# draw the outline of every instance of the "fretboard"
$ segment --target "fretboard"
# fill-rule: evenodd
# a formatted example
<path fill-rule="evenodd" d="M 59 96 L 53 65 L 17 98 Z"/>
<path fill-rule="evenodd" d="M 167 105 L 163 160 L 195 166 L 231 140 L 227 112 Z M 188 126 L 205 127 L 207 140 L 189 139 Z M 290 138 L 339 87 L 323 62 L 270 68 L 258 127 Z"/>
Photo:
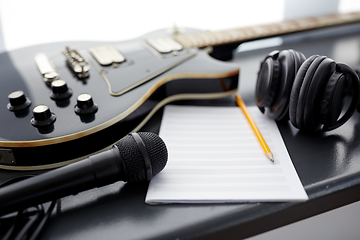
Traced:
<path fill-rule="evenodd" d="M 334 26 L 358 22 L 360 21 L 360 12 L 351 12 L 353 13 L 335 14 L 314 17 L 310 17 L 301 19 L 282 21 L 284 22 L 249 27 L 232 29 L 219 31 L 207 31 L 190 33 L 178 34 L 174 36 L 175 40 L 182 44 L 185 47 L 195 47 L 202 48 L 212 46 L 227 45 L 225 44 L 237 43 L 270 37 L 278 36 L 286 34 L 310 30 Z"/>

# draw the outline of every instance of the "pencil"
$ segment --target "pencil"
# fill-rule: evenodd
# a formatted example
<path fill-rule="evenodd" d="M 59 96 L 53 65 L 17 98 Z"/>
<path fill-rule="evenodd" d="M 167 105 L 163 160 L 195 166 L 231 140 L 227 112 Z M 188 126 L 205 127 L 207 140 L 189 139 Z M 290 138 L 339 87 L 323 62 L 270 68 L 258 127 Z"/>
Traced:
<path fill-rule="evenodd" d="M 240 94 L 236 94 L 236 101 L 238 105 L 241 109 L 246 117 L 254 132 L 264 151 L 267 157 L 273 162 L 274 162 L 274 158 L 272 153 L 270 149 L 262 136 L 254 121 L 248 111 L 246 106 L 241 97 Z"/>

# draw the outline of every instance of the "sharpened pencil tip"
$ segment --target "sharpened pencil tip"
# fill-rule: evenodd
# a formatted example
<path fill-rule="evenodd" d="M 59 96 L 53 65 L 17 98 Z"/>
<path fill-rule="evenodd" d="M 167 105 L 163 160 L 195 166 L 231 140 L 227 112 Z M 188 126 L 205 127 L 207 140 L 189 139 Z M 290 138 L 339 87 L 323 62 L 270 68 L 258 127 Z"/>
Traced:
<path fill-rule="evenodd" d="M 272 153 L 271 152 L 267 152 L 269 153 L 266 153 L 266 156 L 273 162 L 274 162 L 274 158 Z"/>

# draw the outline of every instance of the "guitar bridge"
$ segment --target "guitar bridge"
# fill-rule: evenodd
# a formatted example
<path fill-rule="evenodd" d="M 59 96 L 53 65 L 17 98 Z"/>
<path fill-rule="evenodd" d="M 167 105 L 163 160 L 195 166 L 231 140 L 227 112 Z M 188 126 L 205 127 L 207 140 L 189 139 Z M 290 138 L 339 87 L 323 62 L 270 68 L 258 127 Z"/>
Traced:
<path fill-rule="evenodd" d="M 66 58 L 67 63 L 68 65 L 76 75 L 79 79 L 85 78 L 89 76 L 90 65 L 88 63 L 80 54 L 77 50 L 70 49 L 69 47 L 66 47 L 66 51 L 63 52 L 63 53 Z"/>

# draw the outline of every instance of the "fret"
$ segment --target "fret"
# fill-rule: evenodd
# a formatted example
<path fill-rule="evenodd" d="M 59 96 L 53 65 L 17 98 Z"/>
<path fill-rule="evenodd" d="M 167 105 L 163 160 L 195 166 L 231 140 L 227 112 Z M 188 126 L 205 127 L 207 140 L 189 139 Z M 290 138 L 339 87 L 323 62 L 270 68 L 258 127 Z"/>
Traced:
<path fill-rule="evenodd" d="M 238 32 L 242 32 L 242 33 L 243 36 L 241 37 L 245 40 L 249 40 L 254 38 L 252 37 L 254 37 L 256 33 L 255 32 L 252 28 L 243 28 L 241 29 L 237 29 Z"/>
<path fill-rule="evenodd" d="M 208 37 L 211 41 L 211 45 L 215 44 L 219 44 L 221 42 L 219 38 L 217 37 L 215 32 L 206 32 L 206 33 Z"/>
<path fill-rule="evenodd" d="M 230 33 L 230 31 L 221 31 L 220 33 L 223 37 L 224 38 L 223 41 L 226 42 L 231 42 L 233 39 L 233 37 Z"/>
<path fill-rule="evenodd" d="M 253 27 L 252 29 L 255 33 L 256 36 L 260 37 L 267 36 L 268 34 L 267 30 L 262 26 L 255 26 L 257 27 Z"/>
<path fill-rule="evenodd" d="M 203 34 L 198 34 L 202 36 L 200 37 L 203 37 L 204 41 L 203 41 L 201 46 L 206 47 L 206 46 L 210 46 L 216 43 L 218 41 L 215 41 L 211 33 L 212 32 L 207 32 L 208 31 L 204 32 L 201 33 Z"/>
<path fill-rule="evenodd" d="M 304 30 L 308 30 L 309 28 L 309 21 L 306 19 L 299 19 L 301 20 L 296 20 L 295 22 L 297 25 L 298 29 Z M 322 25 L 321 23 L 320 25 Z"/>
<path fill-rule="evenodd" d="M 281 34 L 282 32 L 280 24 L 271 24 L 266 26 L 266 31 L 268 32 L 267 35 L 274 35 Z"/>
<path fill-rule="evenodd" d="M 303 18 L 305 19 L 288 20 L 283 22 L 264 25 L 226 30 L 210 32 L 210 31 L 175 35 L 174 38 L 185 47 L 197 47 L 202 48 L 210 46 L 216 46 L 220 45 L 253 40 L 280 35 L 302 31 L 349 23 L 358 22 L 360 21 L 360 12 L 353 12 L 355 13 L 333 14 L 323 16 Z"/>
<path fill-rule="evenodd" d="M 213 34 L 220 44 L 225 42 L 226 39 L 223 33 L 221 32 L 214 32 L 211 34 Z"/>
<path fill-rule="evenodd" d="M 187 39 L 188 44 L 189 42 L 188 47 L 196 47 L 198 46 L 198 42 L 196 38 L 189 34 L 187 34 L 187 35 L 183 37 L 187 38 Z"/>
<path fill-rule="evenodd" d="M 204 46 L 205 44 L 205 42 L 203 38 L 202 40 L 201 33 L 193 33 L 191 36 L 194 42 L 196 42 L 195 48 L 196 47 Z"/>
<path fill-rule="evenodd" d="M 282 24 L 283 28 L 283 32 L 293 32 L 298 28 L 294 20 L 290 20 L 288 21 L 287 21 L 283 23 Z"/>
<path fill-rule="evenodd" d="M 289 24 L 286 22 L 282 22 L 284 23 L 278 24 L 278 26 L 276 27 L 278 34 L 284 33 L 290 31 L 291 31 L 292 27 L 293 26 Z"/>
<path fill-rule="evenodd" d="M 235 30 L 230 30 L 228 31 L 227 31 L 230 36 L 231 36 L 231 40 L 228 42 L 234 42 L 238 39 L 240 39 L 244 38 L 245 34 L 243 34 Z"/>
<path fill-rule="evenodd" d="M 335 23 L 342 20 L 335 15 L 327 15 L 329 16 L 319 17 L 318 19 L 320 24 L 327 26 L 329 26 L 335 24 L 337 24 Z"/>
<path fill-rule="evenodd" d="M 189 39 L 187 36 L 188 35 L 183 35 L 184 34 L 180 35 L 176 35 L 175 34 L 174 39 L 181 44 L 184 48 L 188 48 L 192 46 L 193 46 L 193 44 Z"/>

